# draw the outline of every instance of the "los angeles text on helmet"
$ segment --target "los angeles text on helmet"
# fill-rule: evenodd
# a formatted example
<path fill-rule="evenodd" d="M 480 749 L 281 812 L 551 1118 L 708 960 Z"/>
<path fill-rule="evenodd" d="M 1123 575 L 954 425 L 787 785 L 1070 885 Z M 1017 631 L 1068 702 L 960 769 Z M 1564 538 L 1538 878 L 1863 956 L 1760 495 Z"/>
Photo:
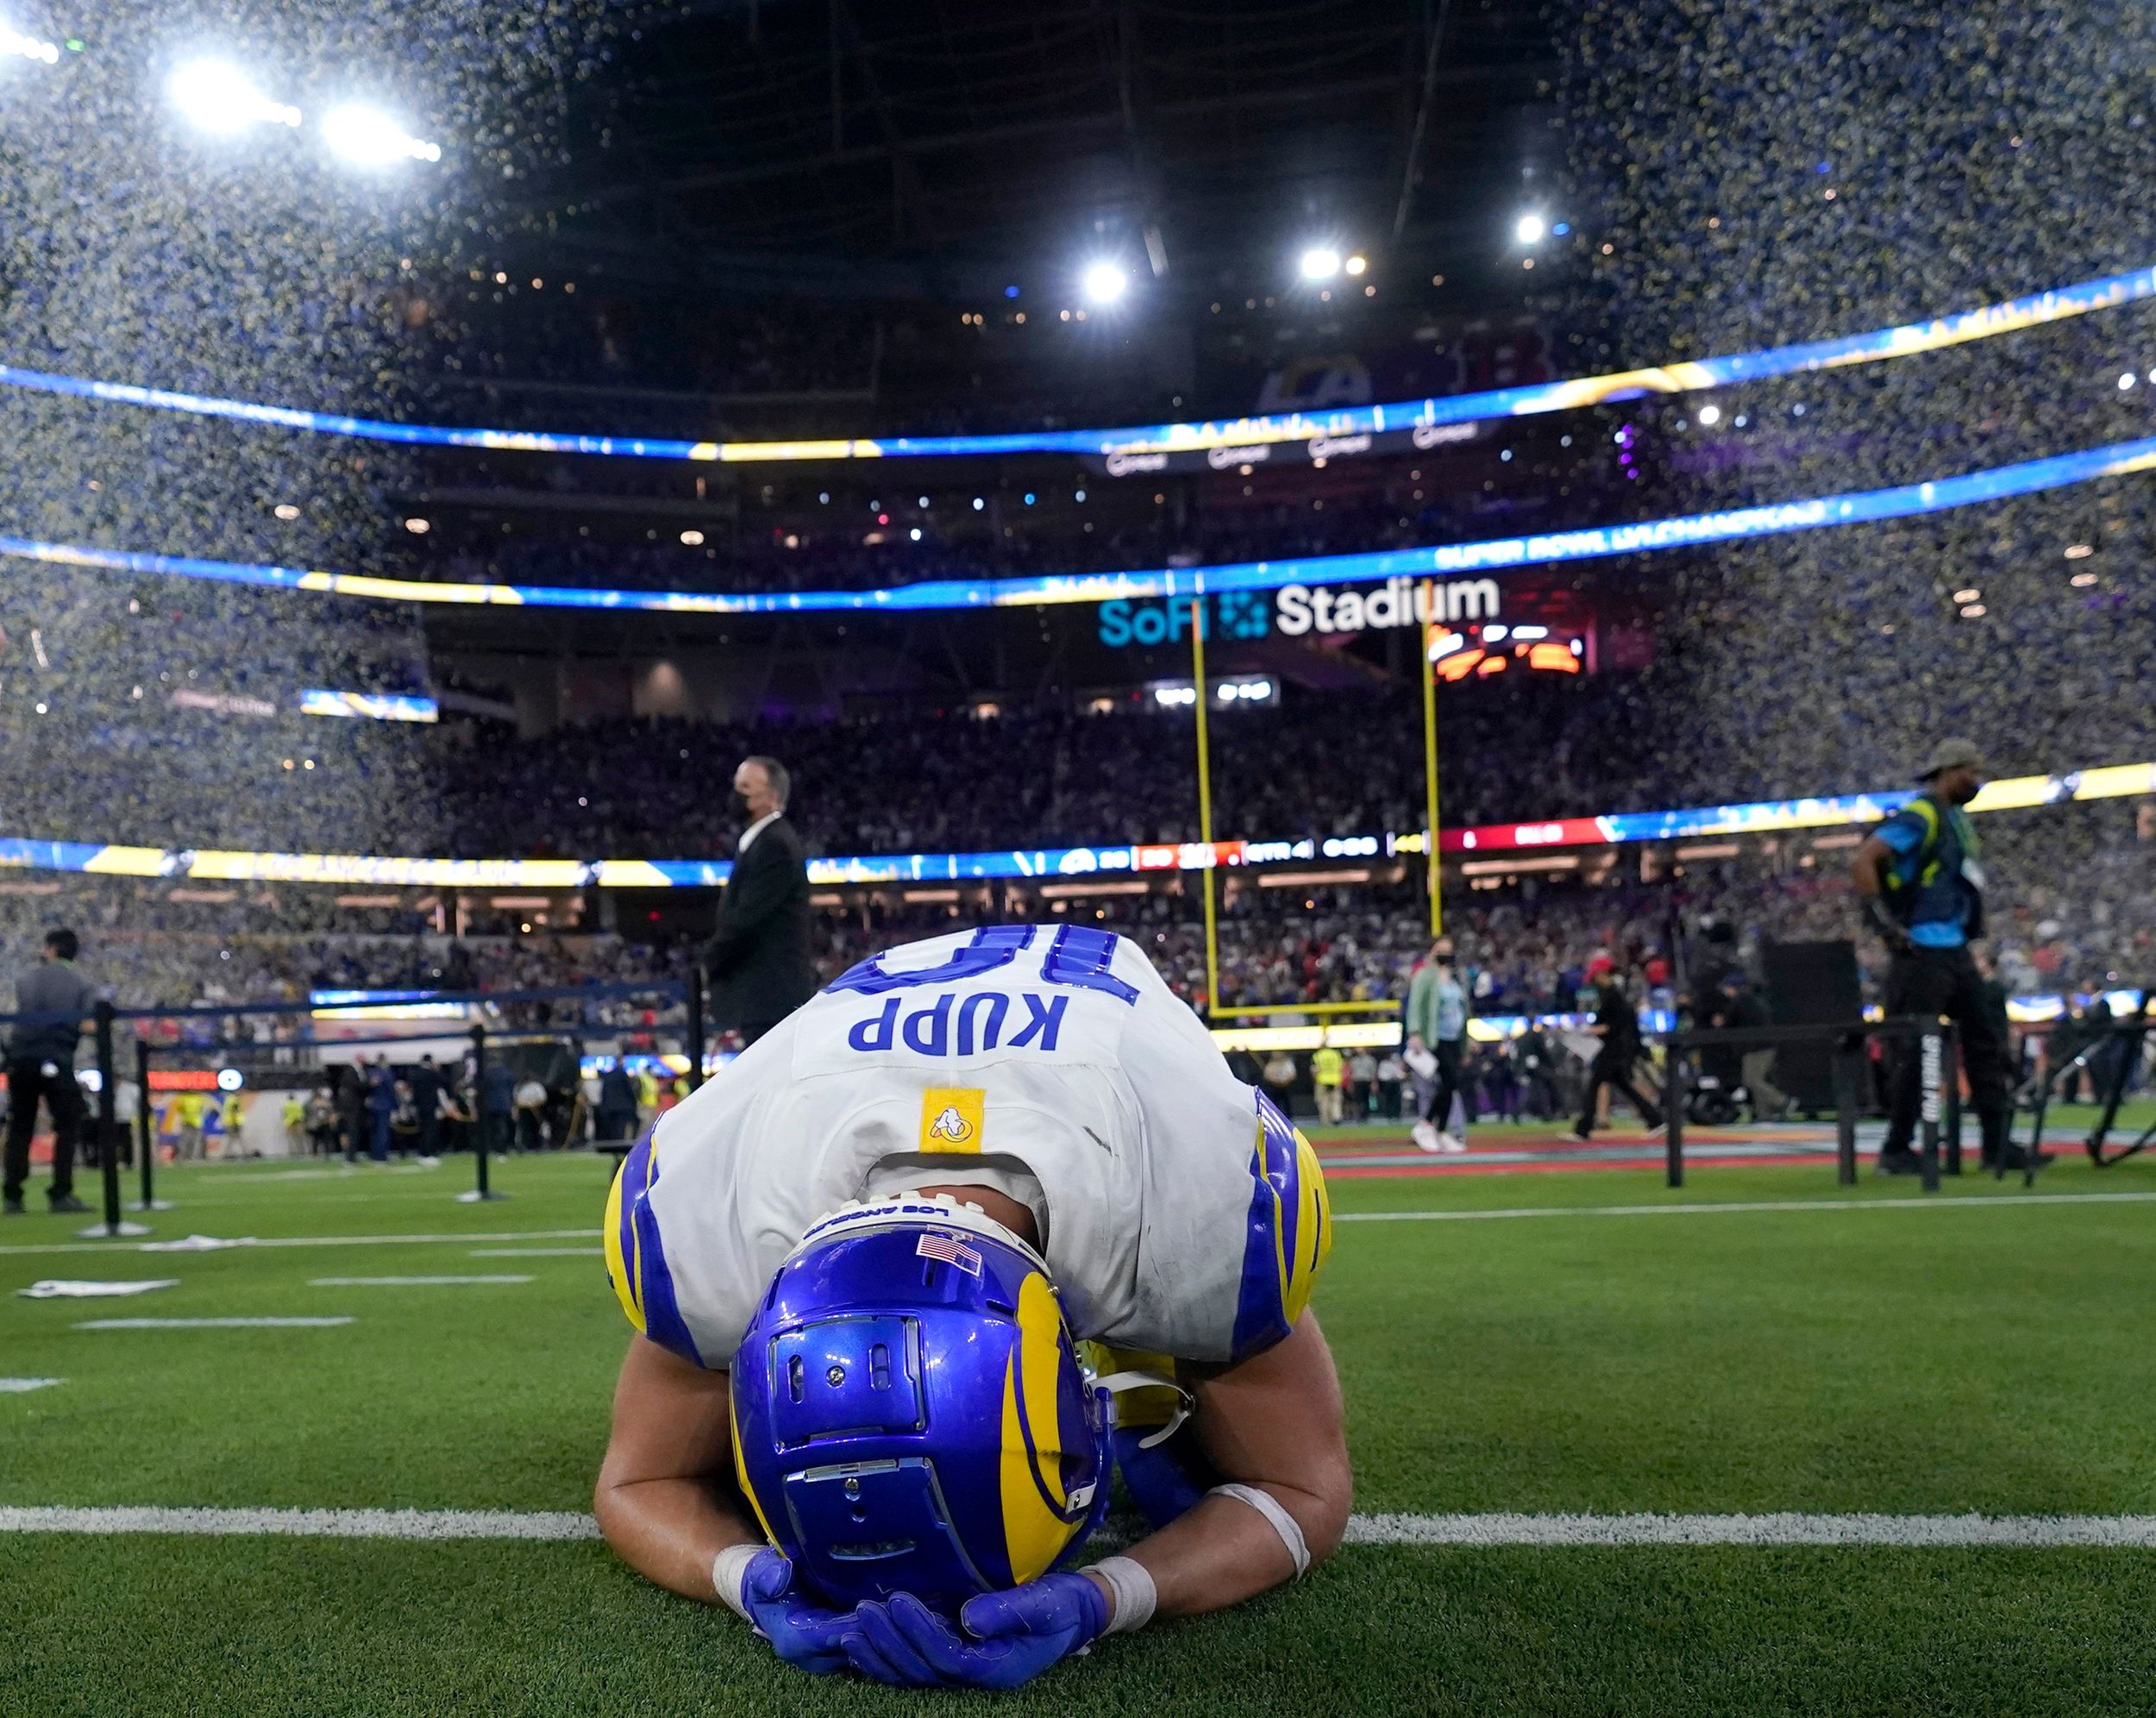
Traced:
<path fill-rule="evenodd" d="M 1494 580 L 1486 579 L 1428 585 L 1395 575 L 1375 591 L 1286 586 L 1276 593 L 1275 624 L 1281 634 L 1336 633 L 1439 623 L 1496 619 L 1501 611 L 1500 588 Z"/>

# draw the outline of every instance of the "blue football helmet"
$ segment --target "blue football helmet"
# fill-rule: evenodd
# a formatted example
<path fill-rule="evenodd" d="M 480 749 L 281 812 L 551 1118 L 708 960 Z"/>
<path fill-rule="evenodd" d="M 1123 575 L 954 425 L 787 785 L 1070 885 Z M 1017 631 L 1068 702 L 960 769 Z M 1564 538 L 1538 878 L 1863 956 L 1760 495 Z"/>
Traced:
<path fill-rule="evenodd" d="M 950 1613 L 974 1595 L 1020 1585 L 1069 1561 L 1106 1512 L 1112 1470 L 1110 1396 L 1081 1364 L 1056 1290 L 1040 1256 L 1006 1228 L 948 1195 L 904 1194 L 850 1205 L 814 1225 L 777 1272 L 732 1361 L 730 1389 L 737 1478 L 766 1534 L 811 1586 L 842 1607 L 905 1592 Z"/>

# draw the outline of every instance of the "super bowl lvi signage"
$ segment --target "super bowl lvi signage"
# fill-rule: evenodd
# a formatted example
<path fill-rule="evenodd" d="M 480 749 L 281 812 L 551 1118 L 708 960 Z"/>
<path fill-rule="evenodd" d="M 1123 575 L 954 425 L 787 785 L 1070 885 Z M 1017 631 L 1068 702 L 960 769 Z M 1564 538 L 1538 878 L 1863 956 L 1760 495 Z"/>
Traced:
<path fill-rule="evenodd" d="M 1501 618 L 1501 587 L 1491 579 L 1454 580 L 1432 585 L 1397 575 L 1376 586 L 1312 586 L 1292 583 L 1274 593 L 1269 605 L 1263 593 L 1225 593 L 1206 600 L 1200 618 L 1206 638 L 1257 639 L 1275 633 L 1287 636 L 1344 633 L 1438 623 L 1487 622 Z M 1112 649 L 1179 644 L 1188 636 L 1189 604 L 1114 599 L 1099 605 L 1099 642 Z"/>

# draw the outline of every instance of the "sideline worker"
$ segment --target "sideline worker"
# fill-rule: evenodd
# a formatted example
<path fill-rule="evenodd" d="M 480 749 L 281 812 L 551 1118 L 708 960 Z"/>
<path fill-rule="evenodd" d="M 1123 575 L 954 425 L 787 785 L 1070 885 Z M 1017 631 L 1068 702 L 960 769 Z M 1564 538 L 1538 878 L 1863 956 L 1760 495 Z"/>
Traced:
<path fill-rule="evenodd" d="M 1466 1151 L 1464 1139 L 1451 1132 L 1451 1114 L 1461 1088 L 1461 1071 L 1469 1011 L 1467 986 L 1455 962 L 1455 946 L 1449 935 L 1434 938 L 1428 958 L 1412 975 L 1406 1011 L 1407 1063 L 1429 1087 L 1427 1098 L 1410 1133 L 1414 1144 L 1425 1152 L 1457 1154 Z M 1463 1135 L 1465 1131 L 1465 1109 L 1463 1106 Z"/>
<path fill-rule="evenodd" d="M 1343 1087 L 1345 1075 L 1345 1057 L 1328 1042 L 1321 1044 L 1313 1056 L 1313 1075 L 1316 1103 L 1321 1124 L 1339 1126 L 1344 1118 Z"/>
<path fill-rule="evenodd" d="M 1865 919 L 1891 951 L 1884 1003 L 1888 1016 L 1946 1017 L 1957 1026 L 1971 1098 L 1981 1123 L 1984 1167 L 2023 1168 L 2022 1153 L 2008 1144 L 2011 1084 L 2009 1043 L 1987 999 L 1969 944 L 1984 933 L 1984 875 L 1977 837 L 1963 809 L 1984 787 L 1986 772 L 1980 748 L 1966 739 L 1940 741 L 1919 774 L 1924 791 L 1869 836 L 1854 855 L 1853 877 Z M 1890 1121 L 1877 1165 L 1883 1175 L 1915 1174 L 1921 1165 L 1911 1147 L 1921 1099 L 1921 1045 L 1906 1039 L 1894 1045 Z"/>
<path fill-rule="evenodd" d="M 21 975 L 16 981 L 16 1013 L 51 1018 L 19 1023 L 14 1027 L 7 1045 L 7 1078 L 10 1105 L 4 1153 L 4 1188 L 0 1189 L 0 1213 L 22 1215 L 32 1137 L 41 1099 L 51 1113 L 53 1129 L 53 1177 L 48 1197 L 53 1213 L 84 1213 L 90 1208 L 72 1193 L 72 1174 L 78 1137 L 85 1121 L 85 1107 L 72 1069 L 80 1031 L 97 999 L 96 987 L 73 965 L 79 950 L 76 932 L 63 926 L 46 932 L 39 965 Z"/>

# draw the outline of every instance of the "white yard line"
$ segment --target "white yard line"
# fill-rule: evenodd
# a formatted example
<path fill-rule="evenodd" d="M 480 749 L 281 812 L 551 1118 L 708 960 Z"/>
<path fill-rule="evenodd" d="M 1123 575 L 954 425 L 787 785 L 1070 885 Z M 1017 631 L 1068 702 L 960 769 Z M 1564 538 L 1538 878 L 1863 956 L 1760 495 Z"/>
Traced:
<path fill-rule="evenodd" d="M 1882 1212 L 1991 1209 L 2003 1207 L 2118 1204 L 2156 1202 L 2156 1190 L 2075 1194 L 2009 1194 L 1629 1205 L 1332 1213 L 1334 1222 L 1476 1220 L 1548 1218 L 1663 1216 L 1852 1210 Z"/>
<path fill-rule="evenodd" d="M 106 1534 L 159 1533 L 203 1535 L 263 1535 L 436 1540 L 456 1539 L 568 1540 L 598 1538 L 597 1524 L 583 1513 L 351 1509 L 137 1508 L 0 1508 L 0 1532 Z"/>
<path fill-rule="evenodd" d="M 47 1377 L 0 1377 L 0 1394 L 23 1394 L 60 1384 L 64 1380 Z"/>
<path fill-rule="evenodd" d="M 410 1245 L 467 1245 L 522 1241 L 597 1239 L 603 1232 L 594 1227 L 528 1232 L 385 1234 L 246 1238 L 235 1244 L 249 1248 L 277 1248 Z M 141 1251 L 147 1245 L 100 1241 L 0 1246 L 0 1257 L 24 1256 Z"/>
<path fill-rule="evenodd" d="M 446 1275 L 439 1276 L 329 1276 L 310 1279 L 309 1287 L 418 1287 L 530 1283 L 535 1279 L 530 1275 Z"/>
<path fill-rule="evenodd" d="M 1848 1546 L 1895 1547 L 1965 1546 L 2116 1546 L 2156 1549 L 2156 1516 L 1928 1515 L 1771 1513 L 1759 1514 L 1374 1514 L 1351 1517 L 1345 1538 L 1349 1543 L 1389 1546 Z"/>
<path fill-rule="evenodd" d="M 225 1328 L 312 1328 L 346 1326 L 354 1321 L 351 1315 L 311 1317 L 284 1316 L 168 1318 L 127 1318 L 91 1320 L 76 1323 L 74 1329 L 93 1331 Z"/>
<path fill-rule="evenodd" d="M 2089 1547 L 2156 1549 L 2156 1516 L 1824 1514 L 1775 1513 L 1758 1514 L 1374 1514 L 1352 1517 L 1345 1539 L 1356 1546 L 1636 1546 Z M 468 1539 L 583 1540 L 599 1536 L 594 1521 L 582 1513 L 433 1510 L 0 1507 L 0 1532 L 111 1534 L 268 1535 L 424 1540 Z"/>
<path fill-rule="evenodd" d="M 1889 1212 L 2156 1202 L 2156 1190 L 2070 1194 L 2014 1194 L 1855 1199 L 1424 1210 L 1333 1213 L 1335 1222 L 1484 1220 L 1512 1219 L 1732 1214 L 1852 1210 Z M 436 1245 L 491 1245 L 501 1243 L 600 1238 L 601 1230 L 586 1228 L 522 1232 L 306 1236 L 246 1238 L 235 1244 L 251 1248 L 275 1248 Z M 146 1244 L 95 1241 L 0 1246 L 0 1257 L 97 1253 L 142 1250 Z M 532 1256 L 558 1251 L 568 1256 L 584 1249 L 533 1249 Z"/>
<path fill-rule="evenodd" d="M 398 1164 L 364 1168 L 355 1165 L 325 1166 L 234 1172 L 221 1178 L 225 1182 L 251 1182 L 330 1179 L 357 1179 L 369 1176 L 398 1175 L 401 1176 L 438 1174 L 439 1165 Z"/>

